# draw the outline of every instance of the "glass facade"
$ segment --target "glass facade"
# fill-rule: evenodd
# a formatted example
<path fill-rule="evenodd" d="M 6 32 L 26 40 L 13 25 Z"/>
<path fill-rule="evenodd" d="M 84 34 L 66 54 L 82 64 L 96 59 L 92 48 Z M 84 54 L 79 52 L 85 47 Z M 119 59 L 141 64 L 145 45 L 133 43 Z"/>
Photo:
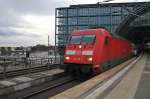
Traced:
<path fill-rule="evenodd" d="M 101 27 L 105 28 L 110 32 L 113 34 L 114 34 L 117 27 L 121 22 L 129 13 L 133 12 L 136 8 L 142 4 L 143 3 L 110 3 L 112 4 L 106 3 L 108 4 L 97 4 L 79 5 L 71 5 L 70 7 L 60 8 L 56 8 L 56 30 L 55 35 L 56 33 L 55 40 L 56 40 L 55 42 L 56 46 L 65 46 L 66 43 L 69 36 L 72 31 L 77 30 L 87 29 L 97 27 Z"/>

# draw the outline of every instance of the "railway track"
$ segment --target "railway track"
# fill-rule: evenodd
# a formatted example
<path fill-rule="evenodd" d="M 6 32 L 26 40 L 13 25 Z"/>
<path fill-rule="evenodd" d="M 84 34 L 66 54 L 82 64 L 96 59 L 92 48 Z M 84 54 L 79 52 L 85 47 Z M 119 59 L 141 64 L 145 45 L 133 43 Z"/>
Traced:
<path fill-rule="evenodd" d="M 57 94 L 61 92 L 55 93 L 55 91 L 52 90 L 62 90 L 62 88 L 66 88 L 61 86 L 67 86 L 67 84 L 71 83 L 75 83 L 73 82 L 77 81 L 69 76 L 65 76 L 61 78 L 56 79 L 58 80 L 53 81 L 53 83 L 52 84 L 48 84 L 50 85 L 44 88 L 39 89 L 41 90 L 36 90 L 35 92 L 35 90 L 31 93 L 21 97 L 18 98 L 21 99 L 38 99 L 43 98 L 44 99 L 49 98 L 45 96 L 47 95 L 45 94 L 48 94 L 50 98 L 51 96 L 52 98 L 52 96 Z M 129 64 L 133 61 L 136 59 L 134 59 L 127 64 Z M 77 85 L 81 83 L 81 82 L 83 82 L 82 80 L 80 83 L 78 82 L 79 83 L 75 85 Z M 54 93 L 55 94 L 52 94 L 50 93 Z M 61 88 L 58 87 L 63 87 Z"/>
<path fill-rule="evenodd" d="M 47 65 L 43 66 L 35 67 L 30 68 L 22 69 L 10 71 L 4 72 L 6 73 L 2 72 L 0 74 L 0 79 L 5 78 L 17 76 L 26 74 L 30 73 L 34 73 L 43 71 L 52 69 L 57 68 L 58 65 L 53 65 L 45 66 Z"/>
<path fill-rule="evenodd" d="M 74 79 L 69 76 L 65 75 L 61 76 L 60 78 L 54 79 L 41 85 L 32 87 L 13 94 L 8 96 L 9 97 L 5 97 L 6 99 L 10 99 L 10 97 L 14 96 L 12 97 L 15 97 L 11 99 L 41 99 L 41 98 L 46 99 L 49 97 L 51 97 L 68 89 L 71 88 L 76 85 L 80 84 L 80 83 L 84 81 L 76 82 L 78 81 Z M 134 60 L 136 59 L 131 59 L 130 61 L 124 64 L 124 65 L 128 65 L 129 64 Z M 123 68 L 125 66 L 120 66 L 122 67 L 116 67 L 118 68 L 117 71 Z M 102 81 L 105 79 L 101 79 L 98 81 Z M 70 85 L 68 88 L 69 83 Z M 103 75 L 102 73 L 101 77 Z M 108 70 L 107 72 L 109 72 Z M 104 73 L 106 73 L 105 71 Z M 80 93 L 80 90 L 79 91 Z"/>
<path fill-rule="evenodd" d="M 18 99 L 34 99 L 34 97 L 36 97 L 38 95 L 43 93 L 47 91 L 50 91 L 50 94 L 53 90 L 54 89 L 55 89 L 62 86 L 67 85 L 69 83 L 71 83 L 75 81 L 74 79 L 69 76 L 65 75 L 66 76 L 57 79 L 50 82 L 48 86 L 40 89 L 32 92 L 29 94 L 19 97 Z"/>

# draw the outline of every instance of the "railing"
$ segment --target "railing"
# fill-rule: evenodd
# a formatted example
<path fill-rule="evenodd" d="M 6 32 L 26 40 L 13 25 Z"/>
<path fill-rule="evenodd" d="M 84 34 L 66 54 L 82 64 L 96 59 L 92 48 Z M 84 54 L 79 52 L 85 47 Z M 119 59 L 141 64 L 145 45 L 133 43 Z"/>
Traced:
<path fill-rule="evenodd" d="M 54 64 L 60 64 L 61 62 L 60 63 L 60 58 L 58 57 L 56 57 L 56 61 L 55 62 L 55 57 L 28 57 L 30 58 L 22 57 L 12 57 L 4 56 L 0 56 L 0 72 L 4 74 L 5 77 L 6 73 L 6 72 L 16 70 L 22 69 L 26 69 L 35 67 L 44 66 L 48 66 Z"/>

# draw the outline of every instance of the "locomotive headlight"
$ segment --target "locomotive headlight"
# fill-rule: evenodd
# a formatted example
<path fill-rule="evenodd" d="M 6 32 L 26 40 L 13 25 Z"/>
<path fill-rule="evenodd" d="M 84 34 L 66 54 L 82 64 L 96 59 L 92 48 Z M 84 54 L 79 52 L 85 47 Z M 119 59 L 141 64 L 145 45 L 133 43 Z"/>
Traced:
<path fill-rule="evenodd" d="M 67 56 L 67 57 L 64 58 L 67 60 L 69 60 L 71 58 Z"/>
<path fill-rule="evenodd" d="M 82 45 L 79 45 L 80 50 L 82 47 Z"/>
<path fill-rule="evenodd" d="M 90 57 L 89 56 L 88 61 L 93 61 L 93 59 L 94 58 Z"/>

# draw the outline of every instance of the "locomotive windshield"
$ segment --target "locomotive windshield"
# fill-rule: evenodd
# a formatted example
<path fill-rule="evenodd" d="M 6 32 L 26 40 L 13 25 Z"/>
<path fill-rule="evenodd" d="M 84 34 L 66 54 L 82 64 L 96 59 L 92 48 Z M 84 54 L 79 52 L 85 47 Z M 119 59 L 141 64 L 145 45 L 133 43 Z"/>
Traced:
<path fill-rule="evenodd" d="M 95 40 L 95 35 L 83 35 L 82 40 L 82 44 L 93 44 Z"/>
<path fill-rule="evenodd" d="M 81 35 L 79 36 L 72 36 L 71 39 L 71 44 L 80 44 L 81 42 L 82 35 L 81 37 Z"/>
<path fill-rule="evenodd" d="M 81 35 L 79 36 L 72 36 L 70 42 L 72 44 L 93 44 L 95 40 L 95 35 Z"/>

